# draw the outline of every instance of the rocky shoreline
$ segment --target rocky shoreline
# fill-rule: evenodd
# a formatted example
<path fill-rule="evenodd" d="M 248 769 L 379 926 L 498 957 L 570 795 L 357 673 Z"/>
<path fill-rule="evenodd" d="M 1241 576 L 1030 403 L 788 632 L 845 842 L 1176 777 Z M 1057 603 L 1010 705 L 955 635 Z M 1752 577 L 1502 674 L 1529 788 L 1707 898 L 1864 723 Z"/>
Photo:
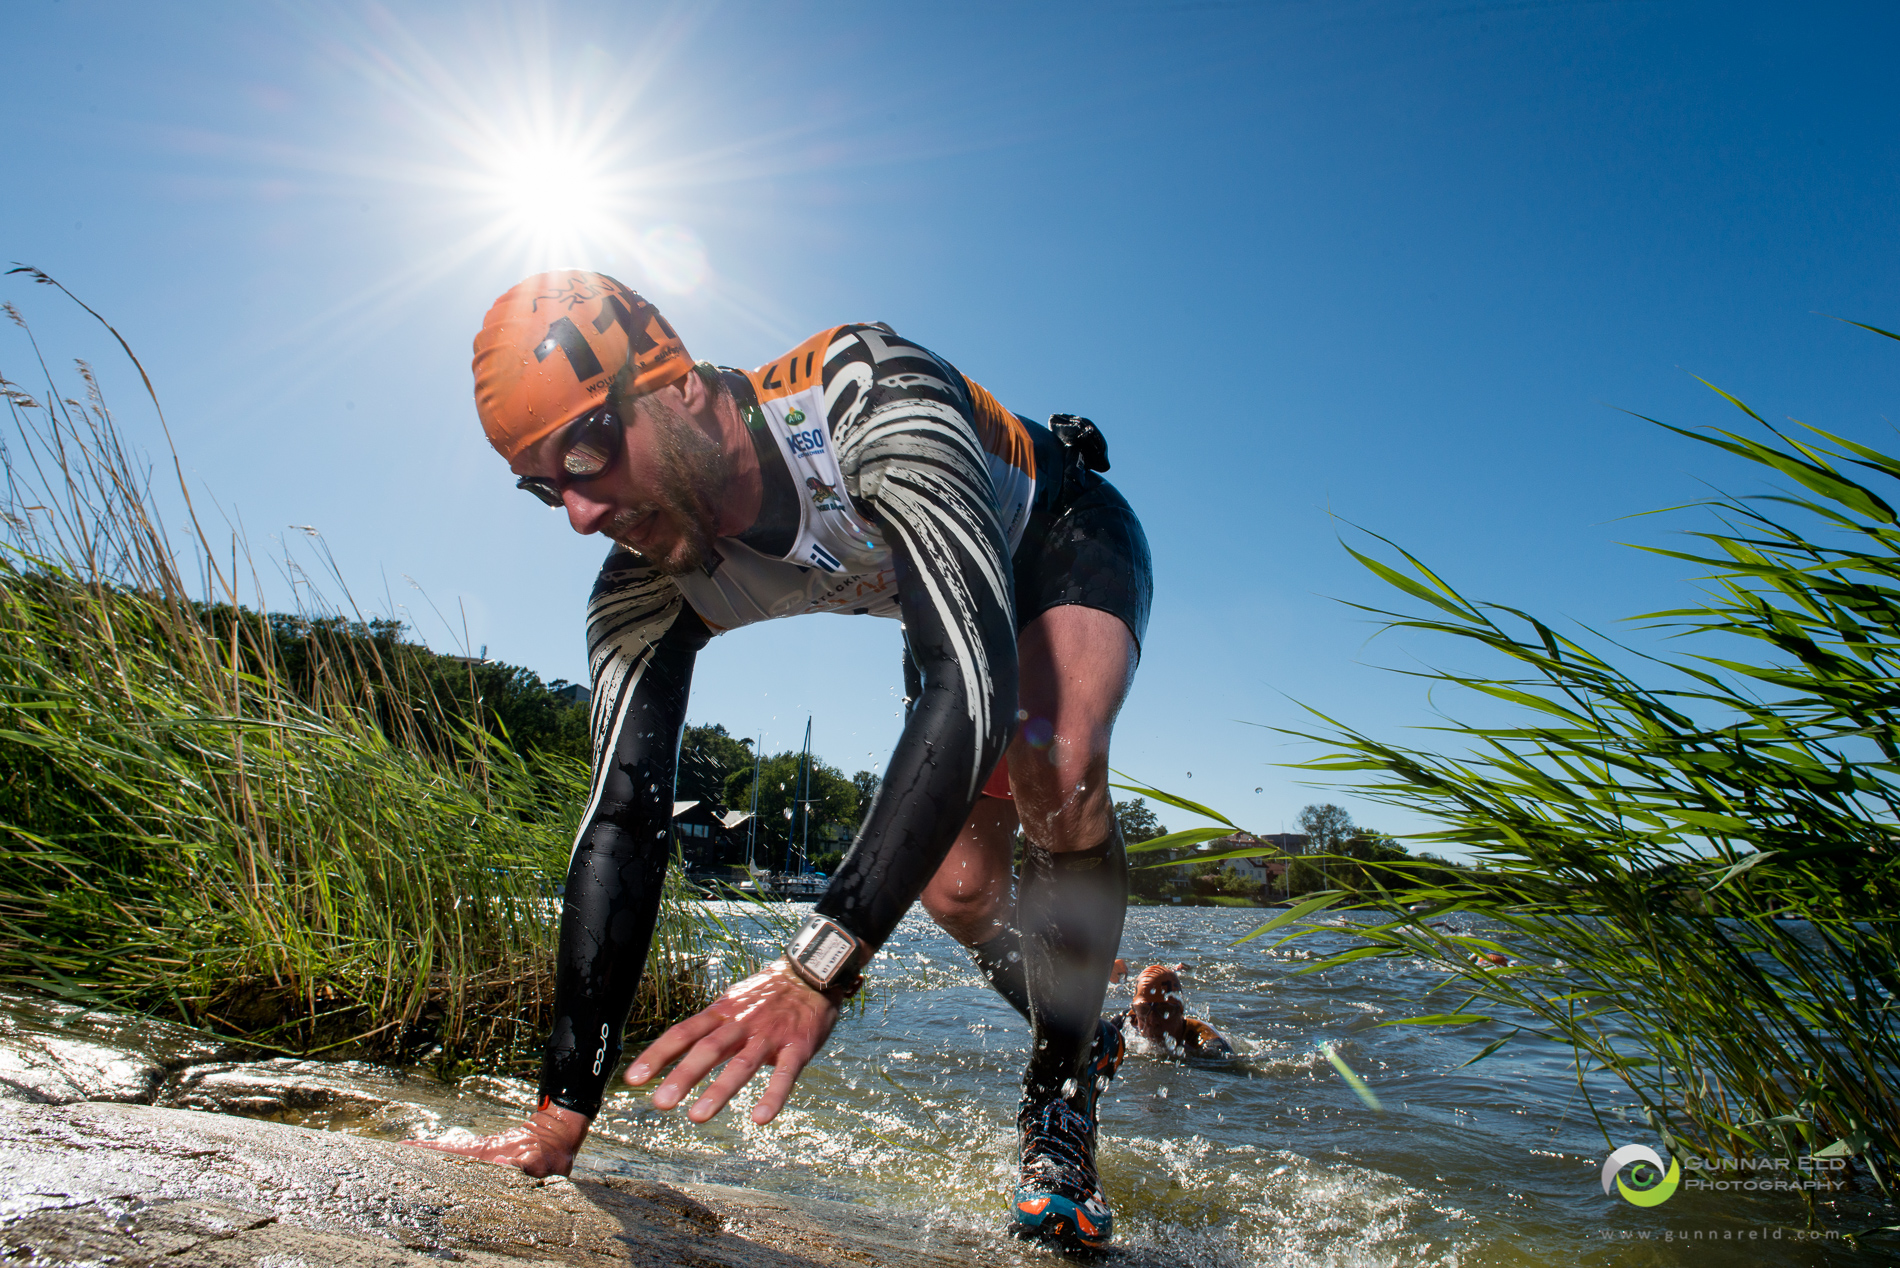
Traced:
<path fill-rule="evenodd" d="M 403 1075 L 353 1063 L 240 1060 L 219 1042 L 183 1028 L 19 997 L 0 997 L 0 1261 L 38 1265 L 145 1265 L 404 1268 L 448 1261 L 480 1265 L 691 1265 L 790 1268 L 795 1265 L 961 1265 L 1059 1261 L 1002 1239 L 936 1227 L 837 1202 L 587 1168 L 585 1160 L 572 1179 L 546 1180 L 377 1138 L 412 1131 L 436 1117 L 406 1097 Z"/>

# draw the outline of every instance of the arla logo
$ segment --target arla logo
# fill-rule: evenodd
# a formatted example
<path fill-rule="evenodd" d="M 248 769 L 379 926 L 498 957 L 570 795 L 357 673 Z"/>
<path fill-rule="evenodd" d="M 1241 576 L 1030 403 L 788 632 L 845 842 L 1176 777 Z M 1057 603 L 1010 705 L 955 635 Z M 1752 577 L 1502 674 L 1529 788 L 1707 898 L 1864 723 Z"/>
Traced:
<path fill-rule="evenodd" d="M 1673 1195 L 1679 1186 L 1681 1177 L 1679 1164 L 1672 1159 L 1667 1165 L 1666 1174 L 1664 1160 L 1653 1150 L 1643 1145 L 1626 1145 L 1617 1149 L 1606 1159 L 1602 1169 L 1602 1185 L 1605 1195 L 1610 1194 L 1613 1185 L 1626 1201 L 1638 1206 L 1647 1207 L 1659 1205 Z M 1627 1183 L 1621 1178 L 1620 1171 L 1629 1166 L 1631 1183 Z"/>

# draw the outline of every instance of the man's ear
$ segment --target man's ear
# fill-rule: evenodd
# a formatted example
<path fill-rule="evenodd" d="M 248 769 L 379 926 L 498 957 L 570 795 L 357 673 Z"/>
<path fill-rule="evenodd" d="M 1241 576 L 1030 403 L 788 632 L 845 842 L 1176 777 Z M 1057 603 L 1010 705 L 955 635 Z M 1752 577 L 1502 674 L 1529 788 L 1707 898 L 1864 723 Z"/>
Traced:
<path fill-rule="evenodd" d="M 697 416 L 710 407 L 715 392 L 697 366 L 693 372 L 686 375 L 674 385 L 680 393 L 685 410 L 691 415 Z"/>

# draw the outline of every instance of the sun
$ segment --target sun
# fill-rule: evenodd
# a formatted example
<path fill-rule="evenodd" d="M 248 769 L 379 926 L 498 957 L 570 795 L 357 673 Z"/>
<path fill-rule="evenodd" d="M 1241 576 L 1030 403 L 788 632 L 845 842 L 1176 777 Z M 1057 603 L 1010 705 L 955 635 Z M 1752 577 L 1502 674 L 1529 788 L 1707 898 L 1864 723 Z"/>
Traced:
<path fill-rule="evenodd" d="M 495 148 L 485 182 L 503 233 L 516 242 L 536 265 L 551 267 L 574 263 L 616 235 L 618 196 L 604 157 L 582 144 L 560 139 L 535 138 Z"/>

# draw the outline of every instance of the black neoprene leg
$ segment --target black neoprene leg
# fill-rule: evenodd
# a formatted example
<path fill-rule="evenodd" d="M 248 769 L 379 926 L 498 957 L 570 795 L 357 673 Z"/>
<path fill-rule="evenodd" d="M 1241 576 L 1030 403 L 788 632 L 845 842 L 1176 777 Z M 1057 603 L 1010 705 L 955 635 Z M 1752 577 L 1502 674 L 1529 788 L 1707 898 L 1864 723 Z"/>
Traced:
<path fill-rule="evenodd" d="M 986 941 L 969 947 L 975 963 L 993 988 L 1027 1020 L 1031 1014 L 1023 951 L 1023 942 L 1019 929 L 1006 925 L 1003 930 Z"/>
<path fill-rule="evenodd" d="M 1031 1058 L 1025 1077 L 1025 1092 L 1031 1100 L 1074 1096 L 1097 1031 L 1101 1008 L 1123 927 L 1128 888 L 1128 870 L 1119 826 L 1112 818 L 1109 838 L 1091 850 L 1057 855 L 1032 844 L 1025 850 L 1017 908 L 1033 1033 Z"/>

